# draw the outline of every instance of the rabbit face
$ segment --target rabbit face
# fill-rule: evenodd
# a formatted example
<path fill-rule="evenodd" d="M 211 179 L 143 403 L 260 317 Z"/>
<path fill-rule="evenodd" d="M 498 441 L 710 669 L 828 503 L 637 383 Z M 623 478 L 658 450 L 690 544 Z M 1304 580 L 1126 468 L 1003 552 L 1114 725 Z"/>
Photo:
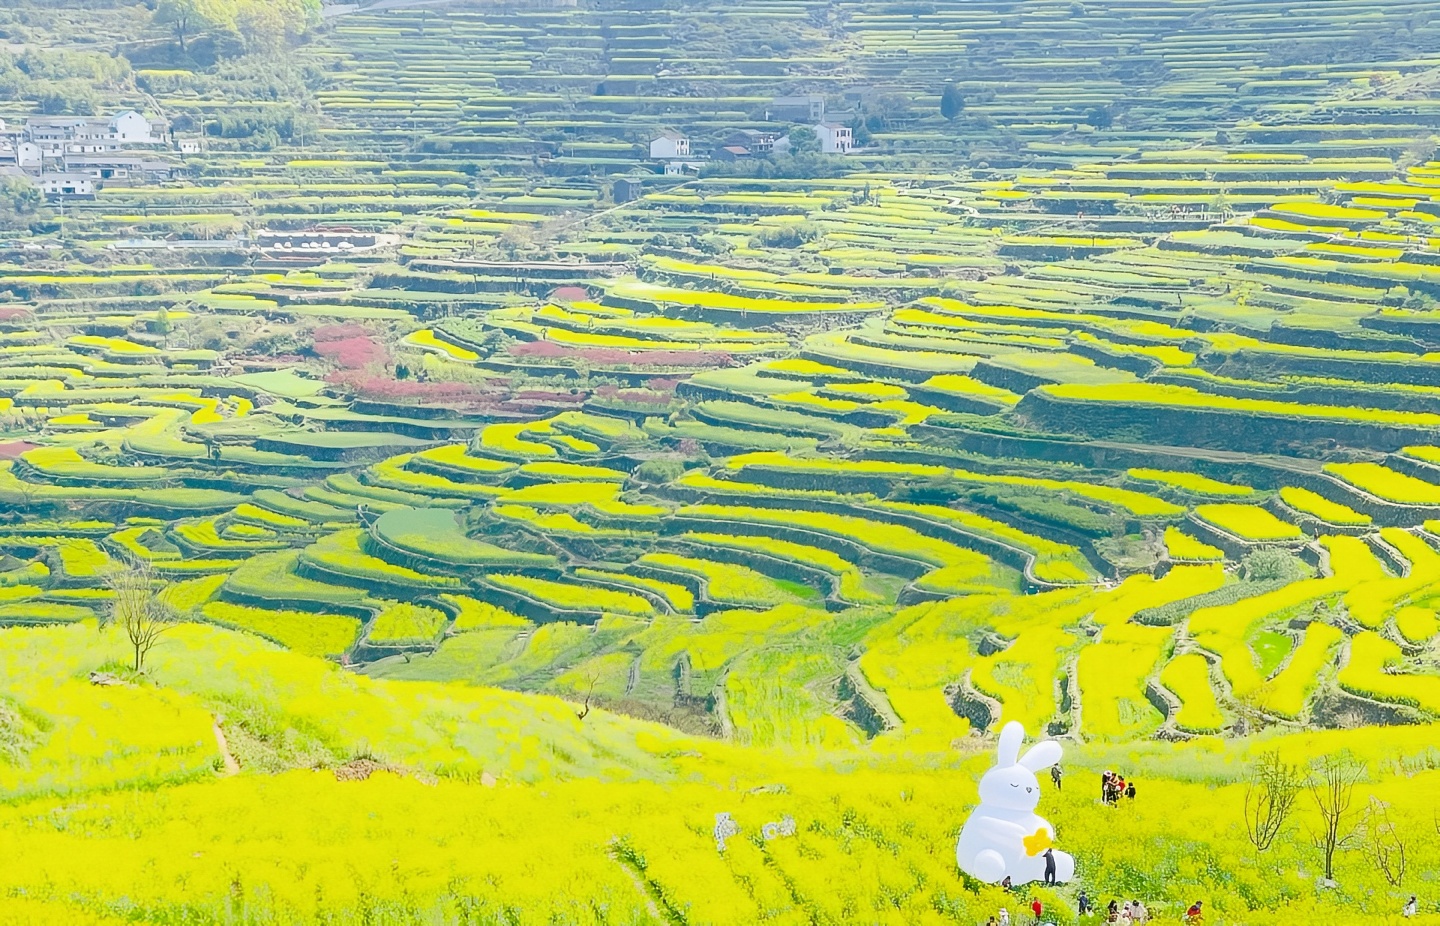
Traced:
<path fill-rule="evenodd" d="M 1058 762 L 1063 750 L 1058 742 L 1052 740 L 1041 742 L 1020 756 L 1019 750 L 1024 738 L 1023 726 L 1012 720 L 1002 728 L 999 739 L 997 762 L 983 777 L 978 788 L 982 806 L 1015 811 L 1033 811 L 1038 805 L 1041 791 L 1035 773 Z"/>
<path fill-rule="evenodd" d="M 983 776 L 979 786 L 980 803 L 985 806 L 1017 811 L 1032 811 L 1039 805 L 1040 791 L 1036 776 L 1027 769 L 1016 764 L 1003 768 L 997 767 L 990 770 Z"/>

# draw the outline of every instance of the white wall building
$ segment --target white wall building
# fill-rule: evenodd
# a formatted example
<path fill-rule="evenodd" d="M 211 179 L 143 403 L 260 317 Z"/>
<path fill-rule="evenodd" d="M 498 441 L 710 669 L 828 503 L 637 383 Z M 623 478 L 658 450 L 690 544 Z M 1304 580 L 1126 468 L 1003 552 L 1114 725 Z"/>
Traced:
<path fill-rule="evenodd" d="M 38 170 L 42 165 L 43 159 L 40 147 L 32 142 L 19 142 L 16 149 L 17 166 L 23 170 Z"/>
<path fill-rule="evenodd" d="M 679 158 L 688 158 L 690 154 L 690 146 L 689 139 L 677 132 L 667 130 L 651 141 L 649 147 L 649 155 L 652 160 L 667 160 Z"/>
<path fill-rule="evenodd" d="M 813 128 L 819 140 L 822 153 L 831 154 L 847 154 L 853 149 L 853 132 L 849 126 L 831 122 L 821 122 Z"/>
<path fill-rule="evenodd" d="M 67 155 L 106 154 L 133 146 L 163 145 L 169 142 L 169 124 L 164 120 L 150 120 L 135 110 L 126 110 L 110 118 L 78 116 L 35 116 L 28 119 L 25 128 L 25 138 L 39 146 L 44 157 L 57 158 Z"/>
<path fill-rule="evenodd" d="M 133 110 L 128 110 L 115 115 L 109 122 L 112 139 L 121 146 L 152 143 L 151 123 L 141 114 Z"/>
<path fill-rule="evenodd" d="M 42 174 L 39 179 L 41 190 L 46 196 L 76 195 L 83 196 L 93 196 L 95 191 L 95 183 L 93 178 L 87 175 L 72 173 L 55 173 L 53 174 Z"/>

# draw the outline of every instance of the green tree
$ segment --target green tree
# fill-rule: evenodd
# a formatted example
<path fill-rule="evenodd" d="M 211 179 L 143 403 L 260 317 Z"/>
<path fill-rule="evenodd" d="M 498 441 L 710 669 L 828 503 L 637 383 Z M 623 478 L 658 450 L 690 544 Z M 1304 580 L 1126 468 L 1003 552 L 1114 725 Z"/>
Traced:
<path fill-rule="evenodd" d="M 792 155 L 817 154 L 821 149 L 820 140 L 813 128 L 802 126 L 794 129 L 788 134 L 791 144 L 790 151 Z"/>
<path fill-rule="evenodd" d="M 945 87 L 942 93 L 940 101 L 940 113 L 947 121 L 954 121 L 965 109 L 965 98 L 956 84 L 952 82 Z"/>
<path fill-rule="evenodd" d="M 6 230 L 28 221 L 39 213 L 43 205 L 43 198 L 39 189 L 28 177 L 20 176 L 0 176 L 0 231 Z"/>
<path fill-rule="evenodd" d="M 245 51 L 269 54 L 276 53 L 301 36 L 319 20 L 319 0 L 233 0 L 235 7 L 233 19 L 235 30 Z"/>
<path fill-rule="evenodd" d="M 158 0 L 154 17 L 156 23 L 170 26 L 182 51 L 187 50 L 187 39 L 199 33 L 233 24 L 233 6 L 221 0 Z"/>
<path fill-rule="evenodd" d="M 171 26 L 182 51 L 186 50 L 188 39 L 202 32 L 222 33 L 228 46 L 243 52 L 275 53 L 303 34 L 320 20 L 320 0 L 159 0 L 155 12 L 155 23 Z"/>
<path fill-rule="evenodd" d="M 1113 123 L 1113 114 L 1111 108 L 1107 106 L 1095 106 L 1088 110 L 1085 117 L 1085 122 L 1097 129 L 1108 129 Z"/>

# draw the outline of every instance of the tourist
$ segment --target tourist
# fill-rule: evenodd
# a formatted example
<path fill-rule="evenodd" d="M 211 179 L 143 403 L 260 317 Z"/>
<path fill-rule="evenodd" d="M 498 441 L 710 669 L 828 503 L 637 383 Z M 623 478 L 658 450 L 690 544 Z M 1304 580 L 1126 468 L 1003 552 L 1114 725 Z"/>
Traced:
<path fill-rule="evenodd" d="M 1418 901 L 1416 896 L 1413 894 L 1403 908 L 1403 916 L 1407 918 L 1414 917 L 1418 911 Z"/>
<path fill-rule="evenodd" d="M 1113 923 L 1118 921 L 1119 906 L 1117 901 L 1112 898 L 1107 907 L 1107 922 Z"/>
<path fill-rule="evenodd" d="M 1013 890 L 1012 880 L 1010 876 L 1006 875 L 1000 883 L 1000 887 L 1008 893 Z"/>
<path fill-rule="evenodd" d="M 1143 924 L 1148 922 L 1149 918 L 1149 913 L 1145 906 L 1137 899 L 1132 902 L 1131 907 L 1133 923 L 1138 924 Z"/>
<path fill-rule="evenodd" d="M 1055 857 L 1051 848 L 1046 848 L 1043 854 L 1045 861 L 1045 865 L 1043 877 L 1043 883 L 1048 886 L 1053 886 L 1057 884 L 1057 869 Z"/>
<path fill-rule="evenodd" d="M 1010 926 L 1010 916 L 1008 908 L 1002 907 L 998 912 L 999 926 Z"/>
<path fill-rule="evenodd" d="M 1125 796 L 1129 799 L 1133 801 L 1136 794 L 1136 789 L 1133 780 L 1127 784 L 1125 791 Z"/>
<path fill-rule="evenodd" d="M 992 914 L 988 919 L 985 926 L 998 926 L 996 918 Z"/>
<path fill-rule="evenodd" d="M 1113 773 L 1111 770 L 1105 770 L 1102 774 L 1101 784 L 1102 786 L 1102 802 L 1109 803 L 1110 795 Z"/>
<path fill-rule="evenodd" d="M 1062 789 L 1062 771 L 1060 765 L 1056 764 L 1051 766 L 1050 774 L 1054 785 L 1057 791 Z"/>
<path fill-rule="evenodd" d="M 1186 911 L 1184 919 L 1187 924 L 1200 924 L 1203 920 L 1202 902 L 1197 900 Z"/>
<path fill-rule="evenodd" d="M 1078 894 L 1077 903 L 1077 916 L 1086 916 L 1094 912 L 1086 891 L 1082 888 Z"/>
<path fill-rule="evenodd" d="M 1032 900 L 1031 909 L 1034 915 L 1036 924 L 1041 923 L 1043 911 L 1043 906 L 1041 901 L 1038 897 Z"/>

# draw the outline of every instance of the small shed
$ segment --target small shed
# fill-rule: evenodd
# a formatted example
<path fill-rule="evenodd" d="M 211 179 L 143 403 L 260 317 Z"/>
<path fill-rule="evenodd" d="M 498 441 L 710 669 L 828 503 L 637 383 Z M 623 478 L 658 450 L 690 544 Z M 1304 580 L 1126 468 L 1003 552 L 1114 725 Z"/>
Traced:
<path fill-rule="evenodd" d="M 612 197 L 615 204 L 627 203 L 639 199 L 644 193 L 643 186 L 640 180 L 629 178 L 619 178 L 612 184 Z"/>

